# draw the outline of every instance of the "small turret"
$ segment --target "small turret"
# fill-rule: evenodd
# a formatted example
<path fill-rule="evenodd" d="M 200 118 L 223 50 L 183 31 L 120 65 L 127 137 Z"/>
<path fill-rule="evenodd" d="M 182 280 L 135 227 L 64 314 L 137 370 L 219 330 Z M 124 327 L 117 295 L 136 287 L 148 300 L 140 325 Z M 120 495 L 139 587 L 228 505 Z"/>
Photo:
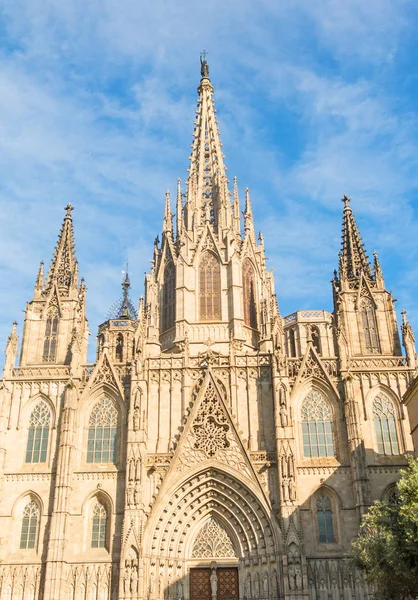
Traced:
<path fill-rule="evenodd" d="M 134 340 L 137 317 L 135 308 L 129 296 L 130 282 L 127 266 L 125 276 L 121 285 L 123 293 L 121 298 L 113 304 L 107 316 L 107 320 L 99 326 L 97 357 L 99 358 L 103 352 L 107 352 L 109 357 L 115 362 L 131 362 L 135 354 L 135 345 Z"/>

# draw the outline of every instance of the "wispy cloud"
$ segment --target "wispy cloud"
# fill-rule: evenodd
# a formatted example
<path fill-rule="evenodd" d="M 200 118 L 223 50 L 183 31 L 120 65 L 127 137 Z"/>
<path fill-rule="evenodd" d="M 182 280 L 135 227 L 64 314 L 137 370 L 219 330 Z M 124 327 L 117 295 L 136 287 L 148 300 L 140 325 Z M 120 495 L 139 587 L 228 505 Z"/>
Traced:
<path fill-rule="evenodd" d="M 276 268 L 276 286 L 282 310 L 286 313 L 301 307 L 331 308 L 329 281 L 338 258 L 341 207 L 338 201 L 344 192 L 353 197 L 353 206 L 369 251 L 379 249 L 388 285 L 411 312 L 413 322 L 418 329 L 417 283 L 411 273 L 417 258 L 417 126 L 414 34 L 418 19 L 413 1 L 401 0 L 290 2 L 213 1 L 209 7 L 188 1 L 181 3 L 159 2 L 145 6 L 132 0 L 92 2 L 42 0 L 19 0 L 2 6 L 0 33 L 0 196 L 1 225 L 0 248 L 1 304 L 0 339 L 6 339 L 12 321 L 30 298 L 39 260 L 50 258 L 67 201 L 74 203 L 78 259 L 88 286 L 88 309 L 92 334 L 119 293 L 118 283 L 128 253 L 135 300 L 142 290 L 143 274 L 151 257 L 153 239 L 160 229 L 165 188 L 174 188 L 177 176 L 185 178 L 190 145 L 200 49 L 208 49 L 227 164 L 242 186 L 251 186 L 257 226 L 264 231 L 270 266 Z"/>

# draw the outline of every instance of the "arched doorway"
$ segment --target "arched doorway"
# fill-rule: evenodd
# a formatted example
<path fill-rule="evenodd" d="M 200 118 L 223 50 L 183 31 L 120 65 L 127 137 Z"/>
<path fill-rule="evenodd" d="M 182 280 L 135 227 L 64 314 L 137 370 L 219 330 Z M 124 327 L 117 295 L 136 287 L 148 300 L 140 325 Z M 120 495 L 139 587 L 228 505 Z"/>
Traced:
<path fill-rule="evenodd" d="M 144 565 L 144 597 L 153 600 L 164 598 L 175 598 L 179 600 L 239 600 L 237 598 L 275 600 L 278 596 L 280 572 L 279 549 L 280 532 L 277 524 L 271 519 L 270 510 L 263 495 L 246 478 L 240 479 L 225 467 L 208 466 L 191 474 L 169 490 L 166 488 L 144 532 L 144 540 L 148 557 Z"/>

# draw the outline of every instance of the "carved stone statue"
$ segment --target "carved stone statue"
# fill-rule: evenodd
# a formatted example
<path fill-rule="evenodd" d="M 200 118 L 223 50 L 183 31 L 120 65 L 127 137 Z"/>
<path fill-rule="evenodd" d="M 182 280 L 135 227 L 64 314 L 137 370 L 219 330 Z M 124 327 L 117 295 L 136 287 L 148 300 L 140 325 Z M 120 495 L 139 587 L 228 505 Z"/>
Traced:
<path fill-rule="evenodd" d="M 289 498 L 291 501 L 295 501 L 296 499 L 296 483 L 293 477 L 292 477 L 289 482 Z"/>
<path fill-rule="evenodd" d="M 254 596 L 255 598 L 259 598 L 260 594 L 260 587 L 259 576 L 257 572 L 254 578 Z"/>
<path fill-rule="evenodd" d="M 134 566 L 131 571 L 130 585 L 130 589 L 131 593 L 136 595 L 138 590 L 138 574 L 136 566 Z"/>
<path fill-rule="evenodd" d="M 181 581 L 178 581 L 177 586 L 177 594 L 176 596 L 177 600 L 182 600 L 183 598 L 183 585 Z"/>
<path fill-rule="evenodd" d="M 252 597 L 251 590 L 251 577 L 250 573 L 247 573 L 247 576 L 245 582 L 245 596 L 248 600 L 249 599 Z"/>
<path fill-rule="evenodd" d="M 134 409 L 133 418 L 133 427 L 134 431 L 138 431 L 140 428 L 140 411 L 139 407 L 137 407 Z"/>
<path fill-rule="evenodd" d="M 289 490 L 288 483 L 286 478 L 285 477 L 282 481 L 282 494 L 283 502 L 288 502 L 289 500 Z"/>
<path fill-rule="evenodd" d="M 287 409 L 285 405 L 281 405 L 279 410 L 280 418 L 280 422 L 282 427 L 287 427 L 288 425 L 288 418 Z"/>
<path fill-rule="evenodd" d="M 266 599 L 270 598 L 269 597 L 269 583 L 268 576 L 267 572 L 264 572 L 263 579 L 263 597 Z"/>
<path fill-rule="evenodd" d="M 213 568 L 211 573 L 210 580 L 211 588 L 212 598 L 216 598 L 217 597 L 218 577 L 217 579 L 216 569 Z"/>
<path fill-rule="evenodd" d="M 127 488 L 127 502 L 128 506 L 132 506 L 134 503 L 134 488 L 132 484 L 129 484 Z"/>
<path fill-rule="evenodd" d="M 124 590 L 125 595 L 129 593 L 130 583 L 130 568 L 129 566 L 125 566 L 125 570 L 123 582 Z"/>

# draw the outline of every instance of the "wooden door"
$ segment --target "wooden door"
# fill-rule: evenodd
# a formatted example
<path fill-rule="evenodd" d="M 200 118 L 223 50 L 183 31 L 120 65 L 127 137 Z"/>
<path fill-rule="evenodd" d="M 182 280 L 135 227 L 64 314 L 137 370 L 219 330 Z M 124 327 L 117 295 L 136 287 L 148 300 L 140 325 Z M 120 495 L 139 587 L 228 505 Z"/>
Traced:
<path fill-rule="evenodd" d="M 238 600 L 239 596 L 238 579 L 238 569 L 233 567 L 229 568 L 218 568 L 216 572 L 218 577 L 217 600 Z"/>
<path fill-rule="evenodd" d="M 216 568 L 217 580 L 217 600 L 239 600 L 238 575 L 238 568 Z M 211 569 L 207 568 L 196 568 L 190 570 L 190 600 L 212 600 L 210 579 L 211 573 Z"/>
<path fill-rule="evenodd" d="M 212 600 L 211 593 L 211 587 L 210 580 L 211 570 L 208 568 L 194 568 L 190 570 L 190 600 Z"/>

